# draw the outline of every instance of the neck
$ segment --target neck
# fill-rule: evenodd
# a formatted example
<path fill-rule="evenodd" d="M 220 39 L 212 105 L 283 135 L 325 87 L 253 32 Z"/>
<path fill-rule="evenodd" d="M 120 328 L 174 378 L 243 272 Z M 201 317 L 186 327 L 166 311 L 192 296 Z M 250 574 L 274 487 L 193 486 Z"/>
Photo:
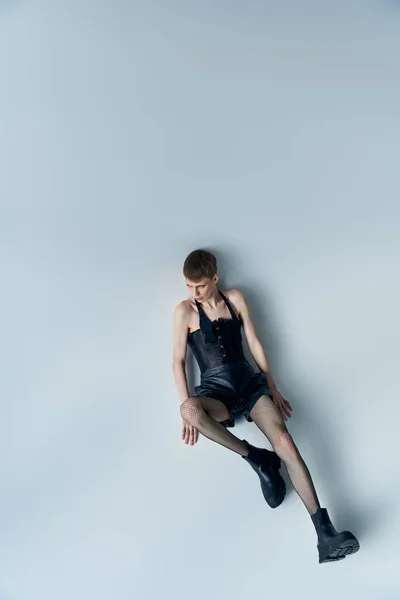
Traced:
<path fill-rule="evenodd" d="M 206 301 L 202 302 L 203 305 L 212 309 L 216 309 L 221 300 L 221 297 L 217 288 L 216 286 L 214 290 L 214 291 Z"/>

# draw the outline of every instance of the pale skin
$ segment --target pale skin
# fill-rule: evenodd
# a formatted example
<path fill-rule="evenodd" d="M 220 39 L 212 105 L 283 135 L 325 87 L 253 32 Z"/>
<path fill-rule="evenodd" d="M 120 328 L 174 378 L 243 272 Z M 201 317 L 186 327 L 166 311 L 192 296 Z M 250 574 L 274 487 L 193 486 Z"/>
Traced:
<path fill-rule="evenodd" d="M 199 317 L 194 298 L 198 299 L 207 315 L 212 320 L 220 318 L 230 318 L 230 313 L 225 303 L 218 294 L 217 284 L 219 279 L 217 274 L 211 279 L 207 277 L 195 283 L 185 278 L 187 287 L 191 293 L 191 297 L 179 303 L 175 309 L 174 318 L 174 339 L 173 368 L 180 395 L 181 403 L 189 397 L 186 381 L 186 375 L 183 379 L 182 369 L 184 372 L 186 359 L 187 337 L 188 333 L 194 331 L 199 328 Z M 278 390 L 272 376 L 265 353 L 257 334 L 244 293 L 234 288 L 223 292 L 231 304 L 237 315 L 241 317 L 243 328 L 250 351 L 260 371 L 266 375 L 273 400 L 283 420 L 287 421 L 291 416 L 292 408 L 290 402 L 286 400 Z M 191 425 L 182 420 L 182 438 L 185 444 L 194 445 L 198 440 L 198 431 Z M 230 416 L 223 404 L 215 400 L 218 404 L 217 413 L 213 418 L 218 421 L 223 421 Z"/>
<path fill-rule="evenodd" d="M 219 399 L 204 397 L 191 397 L 188 390 L 185 366 L 186 362 L 187 338 L 189 333 L 199 329 L 199 314 L 194 298 L 201 303 L 205 313 L 212 320 L 220 318 L 230 319 L 231 315 L 224 301 L 219 295 L 217 286 L 218 278 L 217 274 L 212 278 L 204 278 L 199 281 L 186 280 L 186 284 L 191 293 L 191 297 L 182 301 L 175 307 L 174 318 L 173 371 L 181 403 L 180 409 L 182 420 L 182 439 L 186 445 L 193 446 L 198 440 L 198 430 L 211 439 L 243 456 L 247 456 L 249 450 L 246 444 L 222 425 L 223 421 L 228 420 L 230 416 L 226 407 Z M 259 398 L 250 413 L 250 417 L 271 443 L 275 452 L 286 465 L 291 481 L 310 514 L 314 514 L 320 505 L 309 471 L 285 423 L 291 417 L 292 407 L 279 391 L 271 374 L 270 367 L 250 314 L 249 306 L 243 292 L 234 288 L 223 292 L 228 299 L 233 309 L 241 319 L 249 349 L 260 371 L 265 374 L 271 396 L 263 395 Z"/>

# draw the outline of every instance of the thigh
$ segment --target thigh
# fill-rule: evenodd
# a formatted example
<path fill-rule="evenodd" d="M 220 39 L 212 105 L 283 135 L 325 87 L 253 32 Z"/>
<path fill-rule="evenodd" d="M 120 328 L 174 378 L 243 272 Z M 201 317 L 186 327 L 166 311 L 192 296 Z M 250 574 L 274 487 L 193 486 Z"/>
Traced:
<path fill-rule="evenodd" d="M 257 426 L 267 437 L 271 443 L 273 445 L 278 436 L 280 436 L 283 432 L 287 432 L 287 427 L 279 411 L 269 396 L 263 395 L 258 400 L 250 412 L 250 416 Z"/>
<path fill-rule="evenodd" d="M 217 399 L 211 397 L 201 396 L 195 396 L 208 416 L 217 421 L 222 422 L 228 420 L 230 416 L 229 410 L 223 402 Z"/>

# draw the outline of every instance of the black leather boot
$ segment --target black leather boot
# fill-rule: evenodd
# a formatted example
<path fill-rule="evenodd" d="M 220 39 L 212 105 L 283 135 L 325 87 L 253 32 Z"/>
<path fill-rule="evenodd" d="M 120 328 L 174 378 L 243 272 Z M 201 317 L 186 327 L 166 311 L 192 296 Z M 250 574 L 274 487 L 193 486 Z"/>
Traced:
<path fill-rule="evenodd" d="M 281 459 L 275 452 L 253 446 L 243 439 L 249 449 L 249 455 L 241 457 L 248 462 L 258 475 L 260 480 L 262 492 L 266 501 L 271 508 L 277 508 L 283 501 L 286 494 L 286 484 L 279 472 L 281 465 Z"/>
<path fill-rule="evenodd" d="M 318 542 L 317 546 L 319 554 L 319 563 L 331 562 L 343 559 L 348 555 L 357 552 L 360 546 L 358 541 L 352 533 L 348 531 L 338 532 L 334 527 L 331 522 L 326 508 L 319 508 L 311 517 L 317 533 L 318 538 Z"/>

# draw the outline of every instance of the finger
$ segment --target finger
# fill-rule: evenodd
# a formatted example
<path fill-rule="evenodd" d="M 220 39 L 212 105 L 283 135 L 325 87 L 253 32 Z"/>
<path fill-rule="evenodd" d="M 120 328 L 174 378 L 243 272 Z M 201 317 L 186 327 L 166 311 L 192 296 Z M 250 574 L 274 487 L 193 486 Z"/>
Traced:
<path fill-rule="evenodd" d="M 189 431 L 189 426 L 187 426 L 185 432 L 185 436 L 184 441 L 186 445 L 188 443 Z"/>
<path fill-rule="evenodd" d="M 193 445 L 194 443 L 194 433 L 195 431 L 193 427 L 191 427 L 190 441 L 190 445 Z"/>
<path fill-rule="evenodd" d="M 287 410 L 284 404 L 282 404 L 281 407 L 282 414 L 285 421 L 290 417 L 290 415 Z"/>
<path fill-rule="evenodd" d="M 290 408 L 288 409 L 293 410 L 291 405 L 289 401 L 285 400 L 285 401 L 287 408 Z"/>
<path fill-rule="evenodd" d="M 291 405 L 285 400 L 284 402 L 285 410 L 288 411 L 292 410 Z"/>

